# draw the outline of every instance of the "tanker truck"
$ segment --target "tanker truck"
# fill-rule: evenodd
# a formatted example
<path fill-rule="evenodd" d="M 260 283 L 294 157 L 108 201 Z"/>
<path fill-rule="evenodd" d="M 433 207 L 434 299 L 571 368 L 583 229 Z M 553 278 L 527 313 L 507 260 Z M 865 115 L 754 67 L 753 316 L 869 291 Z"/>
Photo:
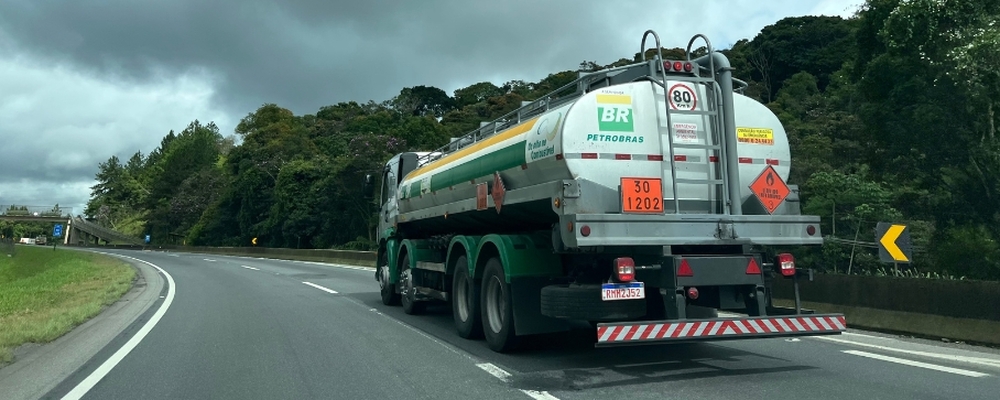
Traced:
<path fill-rule="evenodd" d="M 796 186 L 787 184 L 791 159 L 787 135 L 777 117 L 767 107 L 737 91 L 728 59 L 700 33 L 689 40 L 686 59 L 665 60 L 661 53 L 630 65 L 581 74 L 576 80 L 434 150 L 399 153 L 386 162 L 380 176 L 365 175 L 364 195 L 374 199 L 376 183 L 380 185 L 377 263 L 375 274 L 384 304 L 401 306 L 407 314 L 420 314 L 430 302 L 450 303 L 458 336 L 484 339 L 497 352 L 511 351 L 524 336 L 580 329 L 594 329 L 596 347 L 714 340 L 840 334 L 847 328 L 843 314 L 817 314 L 798 307 L 798 280 L 813 271 L 796 266 L 794 256 L 774 249 L 823 244 L 819 216 L 801 215 Z M 796 307 L 778 307 L 771 303 L 771 285 L 779 278 L 795 281 Z M 701 38 L 708 54 L 692 59 L 691 46 Z M 660 40 L 654 31 L 645 32 L 641 49 L 651 35 L 660 49 Z"/>

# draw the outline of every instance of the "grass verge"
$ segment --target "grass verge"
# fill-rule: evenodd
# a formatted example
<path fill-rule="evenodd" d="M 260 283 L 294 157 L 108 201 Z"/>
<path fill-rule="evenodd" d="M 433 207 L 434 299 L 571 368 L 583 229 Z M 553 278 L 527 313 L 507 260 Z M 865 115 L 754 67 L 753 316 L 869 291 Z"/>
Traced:
<path fill-rule="evenodd" d="M 90 253 L 46 247 L 19 246 L 14 257 L 0 256 L 0 367 L 12 361 L 14 348 L 27 343 L 46 343 L 56 339 L 101 312 L 104 307 L 115 302 L 130 289 L 136 271 L 125 262 L 106 256 Z"/>

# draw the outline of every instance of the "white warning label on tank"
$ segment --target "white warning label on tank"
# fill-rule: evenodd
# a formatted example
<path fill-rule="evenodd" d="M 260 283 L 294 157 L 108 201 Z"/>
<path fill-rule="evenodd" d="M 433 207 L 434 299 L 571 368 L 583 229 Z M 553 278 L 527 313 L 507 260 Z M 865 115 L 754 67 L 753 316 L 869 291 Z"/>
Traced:
<path fill-rule="evenodd" d="M 693 123 L 679 123 L 672 123 L 672 128 L 674 137 L 673 139 L 675 143 L 694 143 L 698 141 L 698 137 L 697 133 L 698 129 L 698 125 Z"/>

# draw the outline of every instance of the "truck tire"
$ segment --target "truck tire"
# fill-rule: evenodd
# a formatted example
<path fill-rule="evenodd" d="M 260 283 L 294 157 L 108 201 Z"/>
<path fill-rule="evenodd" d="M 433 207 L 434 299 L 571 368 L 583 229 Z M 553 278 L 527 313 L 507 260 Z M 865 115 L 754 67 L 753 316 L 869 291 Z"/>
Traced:
<path fill-rule="evenodd" d="M 396 285 L 391 283 L 389 279 L 389 272 L 387 256 L 384 250 L 379 257 L 377 276 L 380 287 L 381 301 L 382 299 L 383 304 L 392 306 L 394 305 L 398 305 L 400 301 L 400 297 L 398 293 L 396 293 Z"/>
<path fill-rule="evenodd" d="M 512 304 L 510 286 L 505 280 L 502 264 L 498 258 L 494 257 L 488 260 L 485 266 L 481 289 L 481 318 L 485 338 L 490 348 L 494 351 L 503 353 L 514 349 L 518 343 L 514 328 Z"/>
<path fill-rule="evenodd" d="M 627 320 L 646 316 L 646 299 L 630 300 L 602 301 L 600 285 L 575 285 L 563 284 L 544 286 L 541 291 L 541 313 L 550 317 L 568 319 L 594 321 Z"/>
<path fill-rule="evenodd" d="M 416 291 L 409 266 L 409 255 L 405 254 L 400 265 L 401 270 L 400 279 L 400 287 L 402 292 L 401 296 L 401 300 L 403 311 L 407 314 L 414 315 L 421 314 L 424 310 L 426 304 L 416 300 Z"/>
<path fill-rule="evenodd" d="M 482 336 L 482 321 L 480 311 L 480 289 L 469 275 L 466 256 L 463 255 L 457 259 L 453 276 L 452 293 L 452 308 L 455 325 L 459 336 L 468 339 L 476 339 Z"/>

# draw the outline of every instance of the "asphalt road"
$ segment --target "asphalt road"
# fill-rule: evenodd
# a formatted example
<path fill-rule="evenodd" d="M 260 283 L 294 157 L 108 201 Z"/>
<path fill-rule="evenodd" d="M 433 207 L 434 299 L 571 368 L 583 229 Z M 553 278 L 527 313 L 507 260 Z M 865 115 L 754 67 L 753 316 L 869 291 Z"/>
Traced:
<path fill-rule="evenodd" d="M 156 322 L 149 330 L 130 328 L 44 398 L 62 398 L 66 393 L 83 394 L 83 399 L 299 399 L 312 398 L 335 399 L 605 399 L 610 398 L 787 399 L 997 399 L 1000 392 L 1000 352 L 991 349 L 896 338 L 890 336 L 858 332 L 828 338 L 766 339 L 706 343 L 594 349 L 592 331 L 537 337 L 514 355 L 490 352 L 483 341 L 462 340 L 454 332 L 449 307 L 436 307 L 423 316 L 405 315 L 399 307 L 382 306 L 371 269 L 337 267 L 310 263 L 182 253 L 120 251 L 116 253 L 145 260 L 164 270 L 172 282 L 136 326 Z"/>

